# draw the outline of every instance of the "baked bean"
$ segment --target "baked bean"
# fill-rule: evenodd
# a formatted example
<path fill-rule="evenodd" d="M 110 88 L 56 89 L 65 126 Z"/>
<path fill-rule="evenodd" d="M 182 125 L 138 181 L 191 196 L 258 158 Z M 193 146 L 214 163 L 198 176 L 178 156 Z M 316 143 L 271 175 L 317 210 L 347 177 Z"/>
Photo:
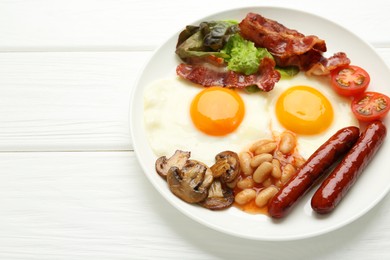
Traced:
<path fill-rule="evenodd" d="M 235 195 L 235 202 L 239 204 L 239 205 L 243 205 L 248 203 L 252 200 L 255 199 L 256 195 L 256 191 L 252 189 L 244 189 Z"/>
<path fill-rule="evenodd" d="M 243 179 L 242 179 L 237 182 L 237 187 L 243 190 L 243 189 L 252 188 L 254 187 L 254 182 L 252 178 L 251 177 L 247 177 Z"/>
<path fill-rule="evenodd" d="M 276 142 L 270 142 L 266 143 L 262 145 L 258 146 L 254 153 L 257 155 L 259 154 L 266 153 L 271 153 L 275 150 L 277 146 Z"/>
<path fill-rule="evenodd" d="M 274 155 L 274 159 L 276 159 L 280 161 L 278 162 L 282 162 L 282 163 L 286 161 L 286 159 L 283 153 L 282 153 L 278 150 L 276 150 L 273 155 Z"/>
<path fill-rule="evenodd" d="M 261 208 L 262 207 L 266 206 L 271 198 L 278 192 L 278 188 L 277 188 L 274 186 L 270 186 L 260 191 L 256 197 L 255 202 L 256 205 Z"/>
<path fill-rule="evenodd" d="M 270 162 L 273 158 L 273 156 L 271 154 L 267 153 L 262 153 L 264 154 L 260 154 L 253 157 L 252 158 L 250 163 L 251 167 L 256 168 L 261 164 L 266 161 Z"/>
<path fill-rule="evenodd" d="M 258 148 L 259 147 L 263 145 L 268 143 L 273 142 L 273 140 L 267 139 L 261 139 L 263 140 L 259 140 L 252 144 L 250 148 L 249 149 L 253 154 Z"/>
<path fill-rule="evenodd" d="M 272 163 L 268 162 L 263 162 L 255 171 L 253 175 L 253 180 L 257 183 L 261 183 L 267 179 L 271 174 L 273 166 Z"/>
<path fill-rule="evenodd" d="M 281 188 L 283 185 L 282 181 L 280 179 L 275 181 L 275 185 L 276 187 Z"/>
<path fill-rule="evenodd" d="M 272 185 L 272 181 L 271 178 L 267 178 L 266 180 L 262 182 L 262 184 L 264 187 L 268 187 Z"/>
<path fill-rule="evenodd" d="M 284 132 L 278 137 L 267 139 L 259 140 L 252 144 L 249 149 L 239 154 L 239 158 L 241 167 L 241 176 L 236 184 L 237 192 L 235 195 L 235 201 L 237 204 L 244 205 L 250 202 L 254 202 L 257 207 L 261 208 L 267 205 L 269 201 L 285 183 L 287 183 L 296 172 L 297 169 L 302 166 L 305 162 L 304 158 L 295 152 L 297 141 L 296 136 L 292 133 L 288 132 Z"/>
<path fill-rule="evenodd" d="M 252 175 L 253 171 L 253 169 L 250 165 L 251 160 L 252 156 L 247 152 L 243 152 L 239 154 L 239 158 L 241 170 L 242 172 L 245 176 L 249 176 Z"/>
<path fill-rule="evenodd" d="M 273 166 L 271 175 L 275 178 L 277 179 L 281 178 L 282 173 L 281 170 L 280 161 L 276 159 L 272 159 L 272 166 Z"/>
<path fill-rule="evenodd" d="M 288 132 L 283 132 L 281 136 L 281 139 L 279 145 L 279 150 L 284 154 L 289 154 L 292 152 L 296 145 L 296 139 L 294 135 L 292 133 Z"/>
<path fill-rule="evenodd" d="M 295 156 L 294 159 L 294 164 L 295 168 L 300 168 L 306 161 L 303 157 L 299 156 Z"/>
<path fill-rule="evenodd" d="M 293 165 L 289 164 L 288 164 L 284 166 L 282 173 L 281 180 L 283 184 L 287 183 L 295 173 L 296 171 L 295 167 Z"/>

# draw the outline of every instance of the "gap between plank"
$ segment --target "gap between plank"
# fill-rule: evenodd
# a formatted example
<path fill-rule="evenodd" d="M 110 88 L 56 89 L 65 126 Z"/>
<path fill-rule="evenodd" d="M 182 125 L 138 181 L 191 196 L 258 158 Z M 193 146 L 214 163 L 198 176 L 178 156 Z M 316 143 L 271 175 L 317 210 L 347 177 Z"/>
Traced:
<path fill-rule="evenodd" d="M 32 53 L 41 52 L 45 53 L 50 52 L 75 52 L 73 53 L 82 52 L 148 52 L 153 51 L 159 46 L 155 46 L 149 45 L 151 46 L 131 46 L 133 47 L 124 46 L 120 47 L 116 46 L 111 46 L 101 47 L 97 46 L 93 47 L 39 47 L 0 47 L 0 53 Z"/>
<path fill-rule="evenodd" d="M 87 46 L 71 47 L 49 46 L 45 47 L 39 46 L 40 47 L 35 46 L 29 47 L 25 46 L 25 47 L 6 46 L 0 47 L 0 53 L 17 52 L 148 52 L 156 50 L 160 45 L 144 45 L 142 46 Z M 390 48 L 390 42 L 374 42 L 369 44 L 376 49 L 385 48 Z"/>
<path fill-rule="evenodd" d="M 63 149 L 65 150 L 2 150 L 1 149 L 0 154 L 9 153 L 84 153 L 105 152 L 109 152 L 107 153 L 114 152 L 135 152 L 134 149 L 110 150 L 102 150 L 104 149 L 98 150 L 69 150 Z"/>

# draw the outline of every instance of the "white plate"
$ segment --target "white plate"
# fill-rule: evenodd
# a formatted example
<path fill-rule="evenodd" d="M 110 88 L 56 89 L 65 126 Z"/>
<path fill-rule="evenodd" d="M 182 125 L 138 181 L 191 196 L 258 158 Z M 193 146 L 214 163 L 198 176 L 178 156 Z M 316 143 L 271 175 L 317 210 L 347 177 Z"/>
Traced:
<path fill-rule="evenodd" d="M 175 69 L 179 61 L 174 52 L 178 33 L 167 40 L 153 55 L 143 70 L 132 94 L 130 110 L 130 126 L 134 148 L 141 167 L 148 178 L 161 195 L 175 207 L 189 217 L 209 227 L 222 232 L 240 237 L 259 240 L 292 240 L 315 236 L 326 233 L 339 228 L 355 220 L 373 208 L 387 193 L 390 187 L 390 164 L 385 161 L 386 154 L 390 154 L 390 141 L 387 139 L 379 152 L 350 192 L 335 211 L 331 214 L 320 218 L 313 213 L 310 206 L 311 195 L 315 192 L 308 193 L 286 218 L 280 221 L 275 221 L 264 215 L 253 215 L 242 212 L 234 207 L 222 212 L 216 212 L 188 204 L 175 197 L 169 190 L 165 181 L 155 172 L 154 165 L 156 158 L 149 145 L 144 127 L 143 114 L 143 95 L 145 87 L 153 81 L 175 74 Z M 242 20 L 248 12 L 259 13 L 266 17 L 276 20 L 286 26 L 297 30 L 307 35 L 312 34 L 318 36 L 326 41 L 329 55 L 339 51 L 346 52 L 354 64 L 364 67 L 371 74 L 371 82 L 369 90 L 375 90 L 390 95 L 388 85 L 390 81 L 390 72 L 386 65 L 370 45 L 346 29 L 326 19 L 300 11 L 282 8 L 266 7 L 252 7 L 225 11 L 202 18 L 192 24 L 196 25 L 203 21 L 230 19 Z M 384 123 L 389 127 L 389 118 Z"/>

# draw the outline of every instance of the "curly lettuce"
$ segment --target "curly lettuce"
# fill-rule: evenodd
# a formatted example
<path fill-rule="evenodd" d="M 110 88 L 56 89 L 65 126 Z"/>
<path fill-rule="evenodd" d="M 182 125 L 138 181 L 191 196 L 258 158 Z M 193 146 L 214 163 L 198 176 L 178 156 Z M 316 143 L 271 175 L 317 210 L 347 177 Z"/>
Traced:
<path fill-rule="evenodd" d="M 228 64 L 228 69 L 237 72 L 242 73 L 246 75 L 250 75 L 257 72 L 261 61 L 264 57 L 273 58 L 271 54 L 264 48 L 257 48 L 253 42 L 246 40 L 241 36 L 239 34 L 235 34 L 230 38 L 224 47 L 221 52 L 227 54 L 229 58 L 225 58 L 225 60 Z"/>

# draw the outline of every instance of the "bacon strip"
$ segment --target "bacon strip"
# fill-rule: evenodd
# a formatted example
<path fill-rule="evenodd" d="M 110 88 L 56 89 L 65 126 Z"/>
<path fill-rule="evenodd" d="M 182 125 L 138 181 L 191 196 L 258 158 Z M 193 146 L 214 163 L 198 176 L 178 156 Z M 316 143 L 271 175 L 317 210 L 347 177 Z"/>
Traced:
<path fill-rule="evenodd" d="M 309 75 L 326 75 L 330 73 L 330 71 L 342 66 L 346 66 L 346 65 L 350 64 L 350 60 L 345 53 L 341 52 L 337 52 L 339 53 L 336 53 L 332 56 L 328 58 L 324 58 L 318 62 L 312 65 L 306 72 Z"/>
<path fill-rule="evenodd" d="M 298 31 L 288 28 L 278 22 L 264 17 L 258 14 L 248 13 L 239 25 L 241 35 L 246 39 L 254 42 L 259 47 L 266 48 L 274 57 L 277 65 L 282 67 L 287 66 L 298 66 L 300 70 L 307 71 L 309 74 L 324 75 L 328 74 L 332 69 L 349 64 L 349 60 L 344 53 L 339 53 L 328 59 L 321 54 L 327 50 L 325 41 L 313 35 L 306 36 Z"/>
<path fill-rule="evenodd" d="M 259 46 L 267 48 L 271 54 L 282 59 L 305 53 L 312 49 L 322 52 L 326 52 L 326 45 L 324 40 L 312 35 L 306 36 L 299 32 L 288 28 L 274 20 L 268 19 L 260 15 L 261 14 L 248 13 L 245 19 L 243 19 L 239 25 L 241 31 L 241 35 L 245 38 L 254 42 Z"/>
<path fill-rule="evenodd" d="M 281 74 L 274 69 L 275 63 L 273 59 L 267 58 L 264 57 L 259 67 L 258 73 L 250 75 L 246 75 L 234 72 L 213 64 L 208 63 L 198 64 L 188 64 L 182 63 L 177 66 L 176 71 L 178 75 L 197 84 L 200 84 L 206 87 L 215 86 L 242 88 L 249 86 L 256 85 L 259 89 L 267 92 L 273 89 L 275 83 L 279 81 Z"/>

